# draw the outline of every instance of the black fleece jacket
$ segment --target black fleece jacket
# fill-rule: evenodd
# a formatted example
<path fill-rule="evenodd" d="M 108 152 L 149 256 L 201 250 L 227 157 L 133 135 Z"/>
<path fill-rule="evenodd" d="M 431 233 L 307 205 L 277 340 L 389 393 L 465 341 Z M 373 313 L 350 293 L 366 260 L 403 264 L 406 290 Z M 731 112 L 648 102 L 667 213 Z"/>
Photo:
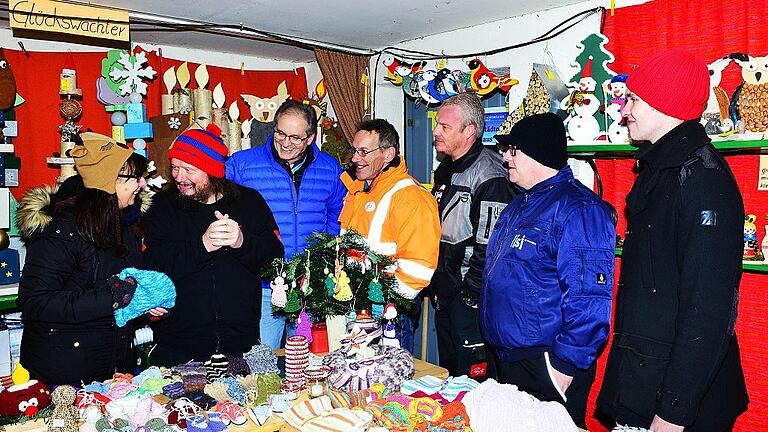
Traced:
<path fill-rule="evenodd" d="M 153 324 L 155 342 L 191 359 L 205 359 L 214 353 L 241 354 L 259 341 L 259 326 L 261 306 L 261 288 L 260 273 L 262 266 L 274 259 L 283 256 L 284 251 L 272 213 L 261 195 L 253 189 L 237 186 L 241 195 L 236 199 L 224 198 L 213 204 L 196 204 L 184 208 L 178 190 L 174 188 L 155 194 L 153 205 L 144 218 L 147 233 L 145 239 L 145 262 L 148 267 L 167 273 L 175 284 L 177 291 L 176 305 L 169 314 Z M 216 209 L 240 224 L 245 240 L 240 248 L 224 248 L 208 253 L 202 242 L 202 235 L 215 219 Z"/>

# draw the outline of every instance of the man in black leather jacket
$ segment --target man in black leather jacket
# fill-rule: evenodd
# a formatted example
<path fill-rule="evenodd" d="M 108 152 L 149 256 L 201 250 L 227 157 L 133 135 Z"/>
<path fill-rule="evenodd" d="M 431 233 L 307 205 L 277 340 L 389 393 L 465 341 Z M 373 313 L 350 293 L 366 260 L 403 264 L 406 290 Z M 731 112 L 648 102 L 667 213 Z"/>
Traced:
<path fill-rule="evenodd" d="M 433 193 L 438 203 L 442 230 L 437 271 L 433 276 L 430 288 L 436 307 L 436 327 L 441 367 L 447 368 L 452 376 L 467 375 L 479 379 L 494 376 L 493 363 L 480 334 L 478 304 L 487 243 L 498 216 L 514 195 L 513 187 L 507 180 L 507 173 L 500 155 L 495 151 L 483 147 L 481 140 L 485 123 L 482 103 L 476 95 L 468 93 L 448 98 L 439 108 L 433 133 L 436 150 L 446 156 L 435 172 Z"/>

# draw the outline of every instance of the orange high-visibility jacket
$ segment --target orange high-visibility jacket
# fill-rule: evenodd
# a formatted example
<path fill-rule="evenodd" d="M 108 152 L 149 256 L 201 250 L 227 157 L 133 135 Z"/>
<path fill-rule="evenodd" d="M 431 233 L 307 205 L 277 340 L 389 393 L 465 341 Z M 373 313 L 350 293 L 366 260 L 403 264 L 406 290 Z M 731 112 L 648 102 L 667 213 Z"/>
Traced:
<path fill-rule="evenodd" d="M 408 175 L 404 162 L 400 160 L 399 164 L 384 171 L 375 179 L 369 191 L 363 191 L 363 181 L 353 180 L 345 171 L 340 178 L 348 190 L 340 217 L 341 230 L 354 230 L 367 239 L 371 249 L 377 253 L 393 257 L 397 267 L 393 273 L 398 283 L 397 290 L 404 297 L 413 298 L 428 285 L 437 265 L 441 232 L 436 201 L 415 179 Z"/>

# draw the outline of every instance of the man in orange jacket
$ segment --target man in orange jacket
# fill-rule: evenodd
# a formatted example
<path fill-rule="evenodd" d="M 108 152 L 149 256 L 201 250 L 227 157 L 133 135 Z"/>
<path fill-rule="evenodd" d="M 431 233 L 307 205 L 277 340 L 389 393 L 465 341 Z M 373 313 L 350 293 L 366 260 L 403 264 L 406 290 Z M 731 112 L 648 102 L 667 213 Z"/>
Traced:
<path fill-rule="evenodd" d="M 415 298 L 429 283 L 437 265 L 440 236 L 440 226 L 436 202 L 420 184 L 408 174 L 405 164 L 399 155 L 399 136 L 394 127 L 384 119 L 375 119 L 362 122 L 354 138 L 351 149 L 353 167 L 342 174 L 342 181 L 348 190 L 340 217 L 341 230 L 354 230 L 367 239 L 371 248 L 378 253 L 392 256 L 397 266 L 394 275 L 397 281 L 397 291 L 406 298 Z M 412 327 L 406 322 L 404 313 L 410 311 L 399 311 L 401 318 L 398 323 L 402 326 L 397 335 L 404 349 L 412 349 Z"/>

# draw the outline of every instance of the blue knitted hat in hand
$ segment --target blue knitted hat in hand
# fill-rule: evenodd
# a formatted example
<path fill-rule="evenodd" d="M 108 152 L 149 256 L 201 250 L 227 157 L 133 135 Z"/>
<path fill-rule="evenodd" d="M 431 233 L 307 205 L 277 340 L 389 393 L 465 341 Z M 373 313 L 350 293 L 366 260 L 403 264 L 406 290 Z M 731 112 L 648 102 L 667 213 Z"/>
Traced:
<path fill-rule="evenodd" d="M 125 326 L 128 321 L 142 315 L 151 309 L 157 307 L 162 307 L 166 309 L 170 309 L 175 305 L 176 293 L 175 286 L 169 277 L 165 274 L 160 272 L 145 270 L 141 270 L 134 268 L 126 268 L 117 276 L 124 280 L 129 277 L 133 277 L 137 283 L 136 289 L 133 298 L 126 307 L 113 311 L 117 325 L 121 327 Z"/>

